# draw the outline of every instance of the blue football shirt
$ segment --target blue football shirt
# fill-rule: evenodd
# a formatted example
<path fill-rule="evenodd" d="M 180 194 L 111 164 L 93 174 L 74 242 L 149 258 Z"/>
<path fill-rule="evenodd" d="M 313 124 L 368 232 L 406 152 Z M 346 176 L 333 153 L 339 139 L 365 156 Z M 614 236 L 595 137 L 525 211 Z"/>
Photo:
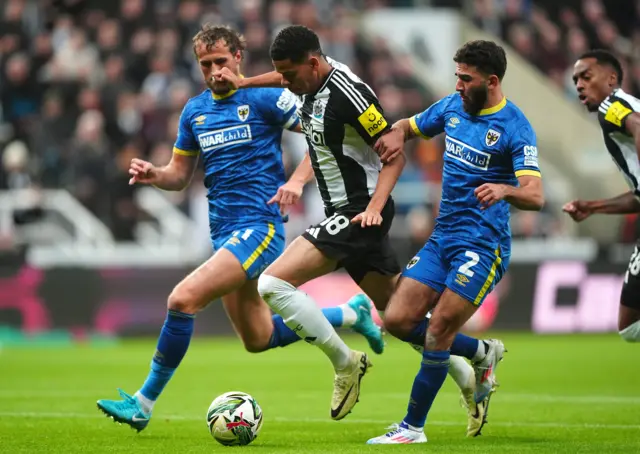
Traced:
<path fill-rule="evenodd" d="M 283 128 L 293 129 L 300 123 L 296 111 L 296 98 L 290 91 L 277 88 L 257 88 L 233 91 L 224 96 L 218 96 L 207 90 L 187 102 L 181 115 L 178 136 L 174 146 L 174 153 L 191 156 L 201 155 L 204 166 L 204 183 L 208 191 L 210 223 L 213 229 L 222 228 L 226 230 L 250 222 L 283 222 L 277 205 L 267 205 L 267 201 L 276 194 L 278 187 L 285 183 L 285 173 L 282 159 L 281 140 Z"/>
<path fill-rule="evenodd" d="M 525 175 L 541 177 L 538 161 L 538 153 L 535 132 L 521 110 L 505 98 L 498 106 L 481 111 L 476 115 L 471 115 L 464 111 L 461 96 L 456 93 L 441 99 L 426 110 L 410 119 L 411 129 L 419 136 L 430 138 L 445 132 L 445 145 L 441 203 L 434 233 L 484 243 L 509 249 L 511 237 L 510 224 L 510 205 L 504 200 L 483 211 L 474 193 L 475 189 L 486 183 L 518 185 L 517 177 Z"/>

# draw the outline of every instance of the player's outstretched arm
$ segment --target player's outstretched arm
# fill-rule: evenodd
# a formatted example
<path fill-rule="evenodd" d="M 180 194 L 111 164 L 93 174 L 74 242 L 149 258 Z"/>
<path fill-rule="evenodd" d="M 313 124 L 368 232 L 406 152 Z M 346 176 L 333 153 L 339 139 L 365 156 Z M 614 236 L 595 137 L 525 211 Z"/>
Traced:
<path fill-rule="evenodd" d="M 213 78 L 222 81 L 222 80 L 226 81 L 233 86 L 234 89 L 269 87 L 282 87 L 282 77 L 278 72 L 274 71 L 255 76 L 243 78 L 236 75 L 232 71 L 225 67 L 220 70 L 213 73 Z"/>
<path fill-rule="evenodd" d="M 382 221 L 381 212 L 386 204 L 393 189 L 406 163 L 406 157 L 402 151 L 390 162 L 384 164 L 380 172 L 375 190 L 365 212 L 359 214 L 351 220 L 352 223 L 360 223 L 362 227 L 381 225 Z"/>
<path fill-rule="evenodd" d="M 278 188 L 277 193 L 268 202 L 268 204 L 278 203 L 282 214 L 284 214 L 288 211 L 288 207 L 297 203 L 302 195 L 304 186 L 313 179 L 314 175 L 309 154 L 307 152 L 302 160 L 286 183 Z"/>
<path fill-rule="evenodd" d="M 303 159 L 299 164 L 289 179 L 289 181 L 294 181 L 300 184 L 304 185 L 311 181 L 314 177 L 314 174 L 308 149 Z"/>
<path fill-rule="evenodd" d="M 607 199 L 587 201 L 581 200 L 576 200 L 569 202 L 562 207 L 563 211 L 571 216 L 574 221 L 580 222 L 587 218 L 593 214 L 631 214 L 640 212 L 640 202 L 633 192 L 628 192 L 615 197 Z"/>
<path fill-rule="evenodd" d="M 282 87 L 282 75 L 275 71 L 271 71 L 271 72 L 251 77 L 241 79 L 241 83 L 240 88 L 248 88 L 271 87 Z"/>
<path fill-rule="evenodd" d="M 174 151 L 170 162 L 166 166 L 160 167 L 156 167 L 152 163 L 135 158 L 131 162 L 129 173 L 131 176 L 129 183 L 131 185 L 136 183 L 152 185 L 160 189 L 170 191 L 179 191 L 185 188 L 189 183 L 193 175 L 197 162 L 197 155 L 186 155 L 178 153 Z"/>
<path fill-rule="evenodd" d="M 540 211 L 544 205 L 544 195 L 541 177 L 526 175 L 518 177 L 519 187 L 503 184 L 486 183 L 475 189 L 475 194 L 483 210 L 502 200 L 504 200 L 519 209 L 529 211 Z"/>
<path fill-rule="evenodd" d="M 637 197 L 633 192 L 627 192 L 612 198 L 588 201 L 580 200 L 574 200 L 568 203 L 563 206 L 563 211 L 570 215 L 573 220 L 577 222 L 581 222 L 593 214 L 612 214 L 616 215 L 627 214 L 631 214 L 640 212 L 640 202 Z M 640 160 L 640 113 L 635 112 L 624 118 L 624 128 L 634 139 L 637 152 Z"/>
<path fill-rule="evenodd" d="M 396 156 L 400 154 L 405 142 L 414 138 L 419 137 L 428 140 L 443 132 L 445 127 L 445 112 L 451 97 L 446 97 L 433 104 L 423 112 L 408 118 L 402 119 L 394 123 L 390 131 L 379 139 L 375 145 L 374 149 L 379 155 L 382 162 L 389 162 Z"/>
<path fill-rule="evenodd" d="M 383 163 L 391 162 L 396 157 L 402 153 L 405 142 L 415 137 L 416 136 L 410 123 L 410 119 L 401 119 L 392 125 L 392 127 L 389 132 L 380 137 L 373 147 Z"/>

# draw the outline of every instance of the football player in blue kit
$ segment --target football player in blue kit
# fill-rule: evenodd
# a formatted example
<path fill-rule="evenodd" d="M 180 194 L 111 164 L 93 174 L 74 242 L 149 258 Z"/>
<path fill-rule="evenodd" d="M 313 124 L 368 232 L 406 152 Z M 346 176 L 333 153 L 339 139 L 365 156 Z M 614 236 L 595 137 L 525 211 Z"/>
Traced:
<path fill-rule="evenodd" d="M 511 231 L 509 223 L 511 206 L 524 210 L 541 210 L 544 199 L 535 133 L 525 115 L 511 102 L 504 97 L 501 84 L 507 65 L 505 51 L 491 41 L 473 41 L 465 44 L 456 52 L 456 93 L 442 99 L 420 114 L 397 122 L 389 133 L 379 139 L 376 147 L 384 160 L 399 153 L 405 141 L 415 137 L 429 138 L 445 133 L 445 147 L 441 205 L 433 234 L 425 245 L 407 265 L 386 311 L 385 327 L 390 333 L 401 338 L 407 337 L 421 323 L 428 311 L 433 310 L 427 330 L 422 361 L 411 391 L 407 413 L 403 421 L 386 434 L 369 440 L 368 444 L 406 444 L 427 442 L 424 427 L 429 410 L 446 377 L 449 366 L 450 349 L 458 331 L 480 306 L 485 298 L 506 272 L 510 256 Z M 492 380 L 498 362 L 505 350 L 501 342 L 487 343 L 490 350 L 486 356 L 492 358 L 479 380 Z"/>
<path fill-rule="evenodd" d="M 257 278 L 282 253 L 285 243 L 282 213 L 300 198 L 303 186 L 314 176 L 307 156 L 286 183 L 280 143 L 283 129 L 300 132 L 294 94 L 281 88 L 265 88 L 237 91 L 222 79 L 212 76 L 223 67 L 239 75 L 244 43 L 243 37 L 229 27 L 205 25 L 193 40 L 195 54 L 208 89 L 188 101 L 180 118 L 179 131 L 170 163 L 162 168 L 138 159 L 131 160 L 131 183 L 151 184 L 163 190 L 178 191 L 188 186 L 200 155 L 204 165 L 204 183 L 208 190 L 210 228 L 215 254 L 178 284 L 168 298 L 168 311 L 151 364 L 151 370 L 141 389 L 131 396 L 119 389 L 122 400 L 98 400 L 98 408 L 118 422 L 125 423 L 140 431 L 148 425 L 154 404 L 185 355 L 193 332 L 195 314 L 220 297 L 235 330 L 249 352 L 259 352 L 288 345 L 301 339 L 278 315 L 273 316 L 257 291 Z M 370 303 L 364 295 L 357 295 L 344 305 L 322 310 L 333 327 L 348 327 L 365 336 L 376 353 L 382 353 L 383 345 L 380 328 L 372 321 Z"/>

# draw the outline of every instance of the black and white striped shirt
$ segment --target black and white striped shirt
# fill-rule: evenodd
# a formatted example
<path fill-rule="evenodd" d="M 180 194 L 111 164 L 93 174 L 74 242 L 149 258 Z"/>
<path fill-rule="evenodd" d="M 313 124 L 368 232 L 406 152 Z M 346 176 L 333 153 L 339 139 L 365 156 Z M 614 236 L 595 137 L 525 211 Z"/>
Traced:
<path fill-rule="evenodd" d="M 640 112 L 640 100 L 626 93 L 621 89 L 616 89 L 608 98 L 603 101 L 599 108 L 598 118 L 603 131 L 606 146 L 612 158 L 624 176 L 627 183 L 636 196 L 640 198 L 640 165 L 634 139 L 626 129 L 626 121 L 628 116 L 636 112 Z"/>
<path fill-rule="evenodd" d="M 328 216 L 339 209 L 360 210 L 366 208 L 375 189 L 381 167 L 381 160 L 371 147 L 381 135 L 391 127 L 385 118 L 384 113 L 374 92 L 345 65 L 331 59 L 327 59 L 333 68 L 323 84 L 316 93 L 300 96 L 298 102 L 298 113 L 303 131 L 306 136 L 311 160 L 319 190 Z"/>

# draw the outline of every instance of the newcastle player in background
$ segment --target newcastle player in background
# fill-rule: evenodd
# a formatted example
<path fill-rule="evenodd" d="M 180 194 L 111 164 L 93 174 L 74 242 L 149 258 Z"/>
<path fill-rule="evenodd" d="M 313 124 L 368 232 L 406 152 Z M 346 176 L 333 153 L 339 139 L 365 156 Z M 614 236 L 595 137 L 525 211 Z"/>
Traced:
<path fill-rule="evenodd" d="M 606 147 L 629 186 L 630 191 L 610 199 L 586 201 L 582 200 L 575 200 L 566 204 L 562 209 L 577 222 L 581 222 L 593 214 L 627 214 L 640 212 L 640 100 L 626 93 L 620 88 L 623 78 L 622 66 L 614 55 L 604 50 L 595 50 L 583 54 L 575 63 L 573 77 L 579 98 L 590 112 L 597 112 Z M 621 337 L 628 342 L 640 342 L 640 249 L 637 243 L 628 265 L 624 280 L 620 301 L 618 329 Z"/>

